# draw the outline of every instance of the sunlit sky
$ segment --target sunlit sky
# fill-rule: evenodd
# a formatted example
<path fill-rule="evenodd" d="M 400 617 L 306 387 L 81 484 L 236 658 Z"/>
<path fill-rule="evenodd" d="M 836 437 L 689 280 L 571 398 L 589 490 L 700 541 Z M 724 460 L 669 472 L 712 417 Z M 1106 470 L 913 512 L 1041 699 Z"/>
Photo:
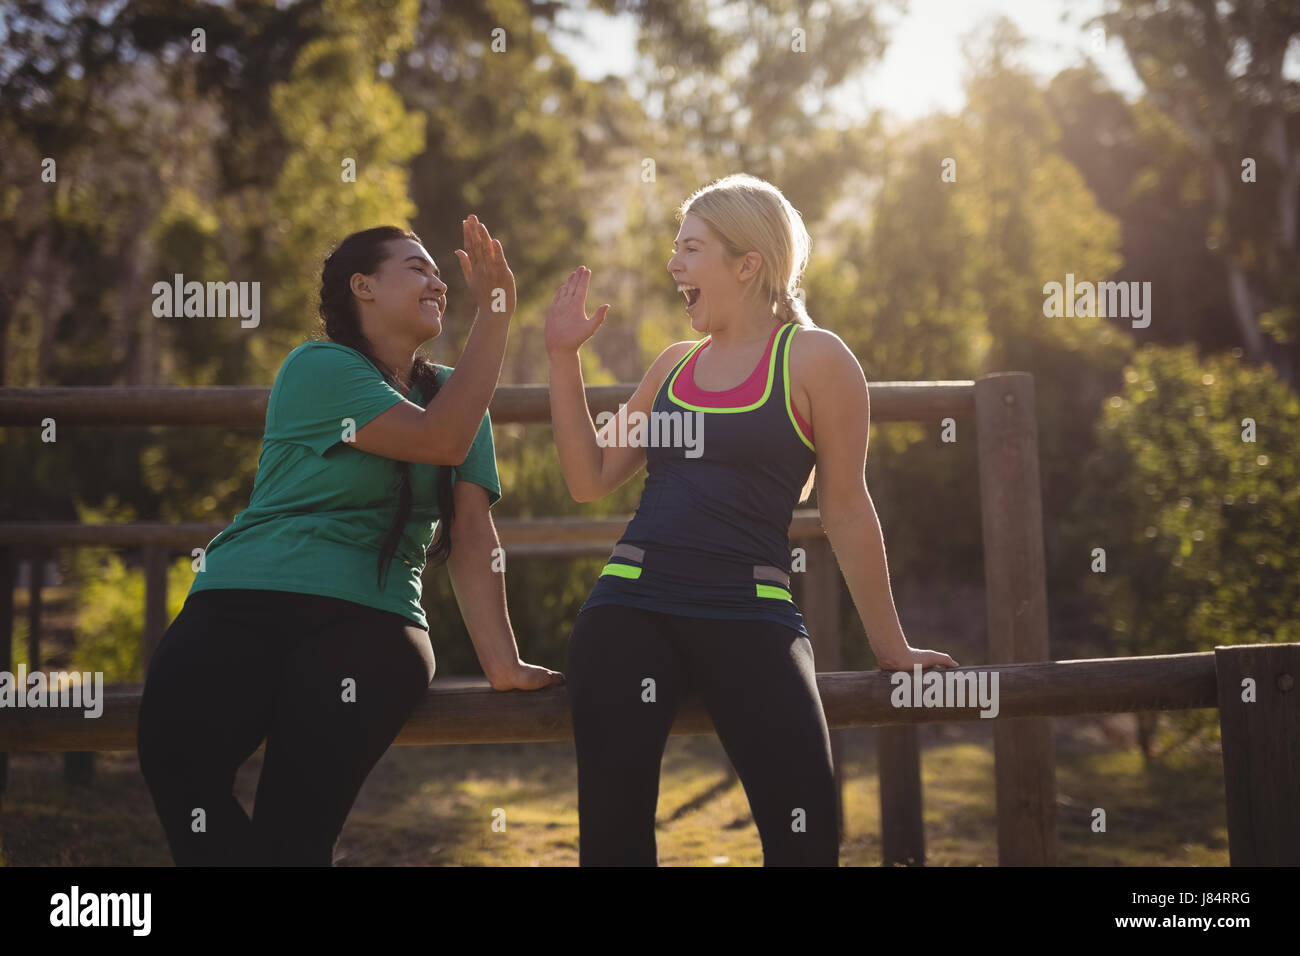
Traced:
<path fill-rule="evenodd" d="M 1084 24 L 1104 10 L 1104 0 L 910 0 L 905 14 L 883 3 L 879 7 L 881 19 L 888 27 L 888 43 L 884 58 L 846 86 L 834 104 L 848 115 L 857 118 L 874 109 L 884 109 L 902 121 L 935 111 L 956 112 L 965 104 L 962 88 L 962 36 L 1000 14 L 1012 20 L 1029 41 L 1021 63 L 1044 78 L 1091 58 L 1116 89 L 1130 97 L 1138 95 L 1139 83 L 1118 40 L 1110 39 L 1102 52 L 1094 52 L 1091 29 Z M 581 28 L 585 38 L 579 42 L 559 33 L 552 36 L 553 45 L 568 57 L 584 78 L 599 79 L 610 73 L 626 73 L 635 58 L 636 26 L 631 15 L 611 17 L 579 7 L 581 11 L 563 15 L 561 22 Z"/>

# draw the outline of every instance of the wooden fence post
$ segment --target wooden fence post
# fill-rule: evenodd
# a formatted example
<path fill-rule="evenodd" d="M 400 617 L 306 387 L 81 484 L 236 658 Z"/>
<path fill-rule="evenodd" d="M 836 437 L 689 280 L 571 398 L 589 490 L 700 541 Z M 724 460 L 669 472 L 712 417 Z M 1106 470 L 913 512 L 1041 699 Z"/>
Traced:
<path fill-rule="evenodd" d="M 989 654 L 991 664 L 1049 661 L 1048 623 L 1036 415 L 1033 379 L 1029 373 L 1009 372 L 986 375 L 974 384 L 987 603 Z M 1057 855 L 1054 747 L 1051 718 L 1024 718 L 994 722 L 999 865 L 1055 865 Z"/>
<path fill-rule="evenodd" d="M 14 548 L 10 546 L 0 546 L 0 615 L 0 671 L 13 672 L 12 653 L 14 608 L 13 593 L 16 582 L 15 578 L 16 566 Z M 7 789 L 8 754 L 0 751 L 0 800 Z"/>
<path fill-rule="evenodd" d="M 1256 645 L 1214 647 L 1231 866 L 1300 866 L 1300 710 L 1300 645 Z M 1252 700 L 1242 700 L 1250 686 Z"/>
<path fill-rule="evenodd" d="M 913 866 L 925 865 L 925 851 L 923 817 L 923 792 L 921 780 L 918 729 L 915 724 L 880 726 L 876 728 L 881 812 L 882 866 L 902 865 Z"/>
<path fill-rule="evenodd" d="M 28 553 L 30 571 L 29 582 L 27 659 L 29 672 L 40 670 L 42 657 L 40 646 L 43 589 L 44 585 L 44 548 L 31 548 Z"/>
<path fill-rule="evenodd" d="M 70 751 L 63 754 L 63 780 L 65 785 L 84 786 L 90 784 L 94 776 L 95 762 L 95 754 L 91 751 Z M 38 565 L 41 569 L 39 578 L 33 576 L 33 582 L 44 585 L 44 562 L 47 553 L 43 549 L 38 553 L 33 553 L 33 575 L 37 573 L 36 569 Z M 29 657 L 34 663 L 37 659 L 38 650 L 34 637 L 36 628 L 33 628 L 33 639 L 29 642 L 31 646 Z M 33 590 L 33 605 L 37 602 L 36 591 Z M 39 665 L 32 663 L 29 668 L 34 669 Z"/>

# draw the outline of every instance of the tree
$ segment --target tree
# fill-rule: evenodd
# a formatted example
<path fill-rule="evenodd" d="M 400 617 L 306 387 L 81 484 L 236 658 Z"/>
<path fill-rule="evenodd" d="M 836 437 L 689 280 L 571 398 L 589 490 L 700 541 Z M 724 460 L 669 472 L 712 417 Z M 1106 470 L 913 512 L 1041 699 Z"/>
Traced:
<path fill-rule="evenodd" d="M 1198 359 L 1193 345 L 1171 348 L 1144 346 L 1125 370 L 1123 389 L 1108 399 L 1097 427 L 1096 451 L 1084 462 L 1085 492 L 1076 503 L 1073 525 L 1080 533 L 1072 550 L 1092 563 L 1083 586 L 1096 598 L 1098 622 L 1114 635 L 1120 651 L 1128 655 L 1169 654 L 1208 650 L 1217 645 L 1300 640 L 1300 567 L 1294 557 L 1300 550 L 1300 402 L 1268 367 L 1251 368 L 1231 354 Z M 1214 713 L 1166 715 L 1184 737 L 1218 730 Z M 1148 721 L 1144 751 L 1150 756 L 1149 735 L 1156 722 Z"/>
<path fill-rule="evenodd" d="M 1150 282 L 1152 300 L 1158 304 L 1151 326 L 1141 331 L 1142 341 L 1166 345 L 1194 342 L 1209 352 L 1229 351 L 1241 339 L 1232 323 L 1223 321 L 1231 309 L 1219 255 L 1205 244 L 1213 216 L 1206 170 L 1178 125 L 1145 98 L 1131 104 L 1109 86 L 1095 66 L 1066 69 L 1053 78 L 1046 92 L 1051 112 L 1061 129 L 1060 152 L 1078 169 L 1101 207 L 1120 221 L 1123 264 L 1111 279 L 1122 282 Z"/>
<path fill-rule="evenodd" d="M 1287 54 L 1300 30 L 1300 5 L 1269 0 L 1233 0 L 1217 3 L 1189 0 L 1115 0 L 1111 9 L 1099 19 L 1108 32 L 1120 38 L 1149 98 L 1181 127 L 1207 170 L 1214 214 L 1206 241 L 1221 254 L 1232 314 L 1249 360 L 1274 363 L 1283 380 L 1300 387 L 1300 227 L 1300 85 L 1283 75 Z"/>

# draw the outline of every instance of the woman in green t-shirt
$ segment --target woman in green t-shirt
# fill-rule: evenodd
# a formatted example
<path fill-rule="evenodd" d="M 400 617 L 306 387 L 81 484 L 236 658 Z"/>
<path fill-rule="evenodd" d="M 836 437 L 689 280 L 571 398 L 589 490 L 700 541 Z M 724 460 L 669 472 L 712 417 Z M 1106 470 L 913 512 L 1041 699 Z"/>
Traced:
<path fill-rule="evenodd" d="M 473 215 L 464 222 L 465 250 L 455 251 L 478 311 L 456 371 L 418 357 L 419 346 L 441 333 L 447 286 L 416 234 L 385 226 L 349 235 L 324 262 L 320 310 L 327 340 L 309 341 L 291 351 L 279 369 L 268 403 L 264 438 L 250 506 L 208 544 L 185 605 L 164 636 L 150 664 L 139 715 L 138 744 L 141 765 L 177 865 L 331 865 L 335 840 L 366 776 L 426 694 L 434 673 L 434 656 L 419 595 L 427 558 L 446 565 L 484 673 L 495 690 L 537 689 L 564 681 L 560 673 L 520 661 L 507 612 L 503 576 L 495 570 L 499 544 L 489 510 L 500 494 L 487 406 L 496 387 L 515 303 L 514 279 L 500 245 Z M 232 794 L 235 772 L 264 740 L 267 748 L 251 820 Z"/>

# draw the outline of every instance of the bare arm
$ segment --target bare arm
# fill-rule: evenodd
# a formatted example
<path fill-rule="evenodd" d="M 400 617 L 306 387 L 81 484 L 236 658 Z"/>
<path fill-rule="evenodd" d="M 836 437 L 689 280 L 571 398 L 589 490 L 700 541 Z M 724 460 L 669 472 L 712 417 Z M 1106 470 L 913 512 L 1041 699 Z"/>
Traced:
<path fill-rule="evenodd" d="M 599 436 L 586 401 L 578 348 L 598 329 L 610 307 L 606 305 L 590 318 L 585 315 L 585 298 L 590 272 L 582 268 L 573 271 L 548 310 L 546 332 L 549 363 L 549 380 L 552 424 L 557 451 L 566 484 L 574 500 L 581 502 L 597 500 L 622 485 L 645 464 L 646 455 L 643 447 L 619 447 L 614 441 L 620 422 L 633 412 L 650 413 L 655 395 L 669 371 L 694 343 L 680 342 L 669 347 L 654 361 L 628 403 L 602 427 Z"/>
<path fill-rule="evenodd" d="M 480 663 L 494 690 L 535 689 L 563 682 L 562 673 L 521 662 L 507 610 L 504 571 L 500 560 L 500 543 L 490 515 L 488 492 L 480 486 L 466 481 L 456 481 L 453 486 L 456 514 L 452 527 L 452 547 L 447 566 L 456 598 Z"/>
<path fill-rule="evenodd" d="M 793 342 L 791 356 L 792 375 L 798 374 L 808 391 L 817 439 L 817 486 L 820 517 L 880 667 L 887 670 L 910 669 L 913 664 L 957 666 L 955 661 L 945 653 L 909 647 L 893 601 L 882 531 L 865 482 L 865 465 L 869 426 L 869 398 L 865 377 L 855 356 L 835 334 L 819 329 L 802 331 Z"/>
<path fill-rule="evenodd" d="M 499 242 L 491 238 L 486 228 L 472 216 L 465 222 L 465 241 L 469 254 L 457 249 L 458 259 L 477 305 L 476 319 L 457 367 L 426 408 L 408 401 L 396 404 L 356 431 L 354 446 L 363 451 L 396 460 L 426 464 L 460 464 L 468 454 L 498 382 L 507 340 L 509 323 L 515 308 L 515 285 Z M 506 290 L 506 311 L 493 313 L 490 307 L 497 288 Z"/>

